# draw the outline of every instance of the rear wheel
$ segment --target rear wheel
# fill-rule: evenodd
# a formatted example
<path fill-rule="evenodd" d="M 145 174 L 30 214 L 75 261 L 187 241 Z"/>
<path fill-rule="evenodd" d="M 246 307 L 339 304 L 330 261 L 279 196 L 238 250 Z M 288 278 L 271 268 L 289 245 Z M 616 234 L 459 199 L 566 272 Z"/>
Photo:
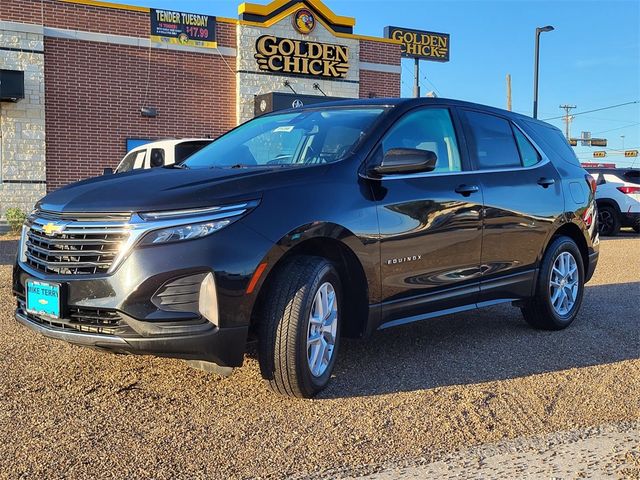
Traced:
<path fill-rule="evenodd" d="M 582 301 L 584 288 L 584 267 L 581 253 L 575 242 L 571 238 L 564 236 L 558 236 L 549 246 L 542 261 L 537 284 L 535 296 L 524 304 L 521 310 L 525 320 L 534 328 L 550 330 L 559 330 L 565 328 L 571 324 L 577 315 Z"/>
<path fill-rule="evenodd" d="M 617 210 L 613 206 L 607 205 L 598 206 L 598 222 L 600 234 L 604 236 L 614 236 L 618 234 L 620 229 L 620 219 Z"/>
<path fill-rule="evenodd" d="M 301 256 L 295 258 L 277 272 L 269 291 L 264 310 L 265 314 L 261 321 L 259 344 L 259 361 L 262 375 L 269 383 L 272 389 L 283 395 L 311 398 L 328 384 L 336 360 L 340 337 L 341 283 L 334 266 L 326 259 L 308 256 Z"/>

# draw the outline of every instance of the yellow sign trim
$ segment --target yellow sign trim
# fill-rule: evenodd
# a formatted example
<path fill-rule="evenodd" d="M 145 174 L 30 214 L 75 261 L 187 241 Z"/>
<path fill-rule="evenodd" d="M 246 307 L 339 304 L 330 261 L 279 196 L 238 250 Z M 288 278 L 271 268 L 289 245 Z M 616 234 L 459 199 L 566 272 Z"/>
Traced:
<path fill-rule="evenodd" d="M 266 5 L 263 5 L 245 2 L 239 5 L 238 10 L 239 15 L 245 14 L 250 14 L 263 16 L 267 16 L 287 4 L 291 0 L 275 0 Z M 352 27 L 355 25 L 355 18 L 337 15 L 330 10 L 321 0 L 307 0 L 308 4 L 327 18 L 331 22 L 337 25 Z"/>
<path fill-rule="evenodd" d="M 317 17 L 315 19 L 335 36 L 340 38 L 344 38 L 362 40 L 401 45 L 401 41 L 392 39 L 362 35 L 336 32 L 321 18 Z M 288 9 L 275 16 L 263 23 L 240 20 L 236 21 L 239 25 L 257 27 L 268 28 L 279 22 L 292 14 L 300 8 L 300 5 L 304 5 L 302 2 L 297 4 L 293 5 Z"/>

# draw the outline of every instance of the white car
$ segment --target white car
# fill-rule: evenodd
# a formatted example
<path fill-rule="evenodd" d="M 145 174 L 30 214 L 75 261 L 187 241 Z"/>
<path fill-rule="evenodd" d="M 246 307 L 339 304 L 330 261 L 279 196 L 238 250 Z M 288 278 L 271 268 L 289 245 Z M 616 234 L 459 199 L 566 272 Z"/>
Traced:
<path fill-rule="evenodd" d="M 194 153 L 213 142 L 213 139 L 173 139 L 151 142 L 137 147 L 128 152 L 119 164 L 114 173 L 121 173 L 130 171 L 136 169 L 146 169 L 171 165 L 180 163 Z"/>
<path fill-rule="evenodd" d="M 608 168 L 587 168 L 588 172 L 595 178 L 597 185 L 596 198 L 597 202 L 599 227 L 601 235 L 616 235 L 622 227 L 631 227 L 640 234 L 640 169 Z"/>

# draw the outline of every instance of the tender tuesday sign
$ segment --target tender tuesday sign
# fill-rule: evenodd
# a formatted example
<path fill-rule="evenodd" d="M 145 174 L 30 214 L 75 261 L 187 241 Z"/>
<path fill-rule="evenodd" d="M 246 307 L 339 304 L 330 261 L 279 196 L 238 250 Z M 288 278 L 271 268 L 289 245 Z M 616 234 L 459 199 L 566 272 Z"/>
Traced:
<path fill-rule="evenodd" d="M 445 62 L 449 62 L 450 42 L 450 38 L 449 34 L 409 29 L 400 27 L 387 26 L 385 29 L 385 37 L 392 39 L 402 41 L 402 56 L 406 57 L 422 59 L 433 61 Z"/>
<path fill-rule="evenodd" d="M 151 29 L 150 40 L 156 42 L 175 44 L 209 48 L 214 48 L 217 46 L 216 37 L 216 17 L 206 15 L 156 9 L 150 9 L 150 15 Z"/>

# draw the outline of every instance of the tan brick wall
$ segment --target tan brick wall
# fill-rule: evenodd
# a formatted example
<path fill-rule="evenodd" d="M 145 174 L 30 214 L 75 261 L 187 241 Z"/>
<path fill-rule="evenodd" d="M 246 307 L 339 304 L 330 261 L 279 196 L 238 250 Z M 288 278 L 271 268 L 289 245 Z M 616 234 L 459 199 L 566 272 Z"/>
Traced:
<path fill-rule="evenodd" d="M 33 205 L 45 192 L 45 119 L 44 54 L 35 52 L 43 50 L 43 38 L 41 33 L 10 30 L 0 30 L 0 46 L 9 49 L 20 49 L 32 51 L 19 51 L 0 49 L 0 68 L 23 71 L 25 80 L 25 98 L 15 103 L 7 102 L 0 103 L 0 218 L 3 218 L 7 208 L 16 207 L 28 213 Z"/>

